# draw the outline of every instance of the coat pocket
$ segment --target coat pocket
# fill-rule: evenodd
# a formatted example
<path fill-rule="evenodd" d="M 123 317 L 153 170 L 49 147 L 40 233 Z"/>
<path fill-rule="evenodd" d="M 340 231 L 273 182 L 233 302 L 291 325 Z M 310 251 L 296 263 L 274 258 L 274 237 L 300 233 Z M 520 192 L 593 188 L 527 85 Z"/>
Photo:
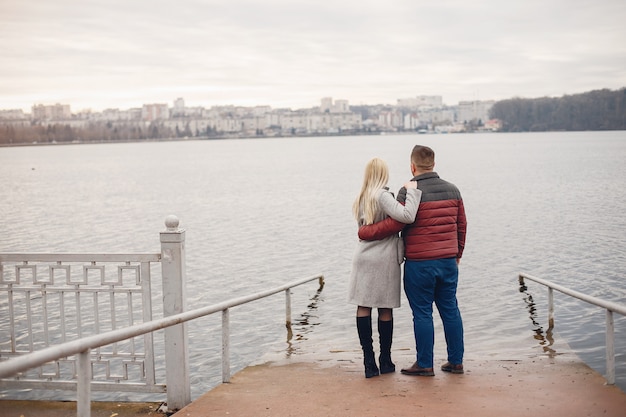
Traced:
<path fill-rule="evenodd" d="M 403 238 L 400 236 L 396 237 L 397 243 L 397 254 L 398 264 L 402 264 L 404 261 L 404 254 L 405 250 Z"/>

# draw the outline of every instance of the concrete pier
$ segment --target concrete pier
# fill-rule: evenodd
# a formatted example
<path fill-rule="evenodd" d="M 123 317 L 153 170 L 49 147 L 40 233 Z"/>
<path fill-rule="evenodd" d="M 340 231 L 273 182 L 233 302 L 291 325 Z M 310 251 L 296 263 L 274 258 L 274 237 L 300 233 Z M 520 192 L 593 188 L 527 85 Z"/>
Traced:
<path fill-rule="evenodd" d="M 435 377 L 415 377 L 401 374 L 398 368 L 410 366 L 411 361 L 396 361 L 397 372 L 366 379 L 360 364 L 348 362 L 326 366 L 320 363 L 266 364 L 247 368 L 235 375 L 230 384 L 223 384 L 209 392 L 175 414 L 176 417 L 237 416 L 299 417 L 303 416 L 352 417 L 374 416 L 389 417 L 447 417 L 454 416 L 477 417 L 525 417 L 538 415 L 580 417 L 596 416 L 613 417 L 626 417 L 626 394 L 616 386 L 606 385 L 604 378 L 575 357 L 553 357 L 513 360 L 470 360 L 465 363 L 466 372 L 462 375 L 453 375 L 436 370 Z"/>
<path fill-rule="evenodd" d="M 383 416 L 388 417 L 447 417 L 451 416 L 480 417 L 524 417 L 538 415 L 578 417 L 624 417 L 626 413 L 626 393 L 616 386 L 608 385 L 603 377 L 586 365 L 573 353 L 566 353 L 551 357 L 544 355 L 515 359 L 467 359 L 465 363 L 466 372 L 462 375 L 447 374 L 436 368 L 434 377 L 417 377 L 402 375 L 398 370 L 411 364 L 412 354 L 407 350 L 392 353 L 397 367 L 397 372 L 368 379 L 364 378 L 359 352 L 338 352 L 334 357 L 315 360 L 288 359 L 248 367 L 234 375 L 230 383 L 219 385 L 176 413 L 174 417 L 211 417 L 215 416 L 288 417 L 292 416 L 343 417 Z M 49 403 L 10 401 L 0 401 L 0 417 L 55 417 L 76 415 L 76 403 Z M 157 403 L 92 403 L 92 417 L 126 417 L 163 416 Z"/>

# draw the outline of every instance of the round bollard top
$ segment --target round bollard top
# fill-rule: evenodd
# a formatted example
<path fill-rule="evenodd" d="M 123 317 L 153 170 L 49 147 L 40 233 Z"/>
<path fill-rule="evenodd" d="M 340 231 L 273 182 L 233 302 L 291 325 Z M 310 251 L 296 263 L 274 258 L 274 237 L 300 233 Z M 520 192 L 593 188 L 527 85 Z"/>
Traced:
<path fill-rule="evenodd" d="M 173 215 L 168 215 L 165 220 L 165 224 L 168 231 L 176 231 L 178 228 L 179 224 L 179 220 L 177 216 Z"/>

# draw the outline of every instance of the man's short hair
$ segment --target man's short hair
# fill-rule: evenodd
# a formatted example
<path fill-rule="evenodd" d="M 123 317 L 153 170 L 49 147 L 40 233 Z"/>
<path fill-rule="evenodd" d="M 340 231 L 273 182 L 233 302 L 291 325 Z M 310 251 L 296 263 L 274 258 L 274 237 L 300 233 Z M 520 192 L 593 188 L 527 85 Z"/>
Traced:
<path fill-rule="evenodd" d="M 411 161 L 418 169 L 423 170 L 431 170 L 434 168 L 435 160 L 435 154 L 433 150 L 429 147 L 420 145 L 416 145 L 413 149 L 411 155 Z"/>

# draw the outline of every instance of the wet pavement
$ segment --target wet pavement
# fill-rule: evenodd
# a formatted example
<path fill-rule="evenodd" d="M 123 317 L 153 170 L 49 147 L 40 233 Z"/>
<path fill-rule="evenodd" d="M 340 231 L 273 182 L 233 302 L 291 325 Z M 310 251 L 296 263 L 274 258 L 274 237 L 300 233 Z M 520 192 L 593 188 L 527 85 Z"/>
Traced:
<path fill-rule="evenodd" d="M 406 376 L 399 372 L 366 379 L 359 364 L 348 362 L 325 367 L 318 363 L 297 363 L 286 365 L 267 364 L 247 368 L 235 375 L 229 383 L 218 386 L 175 414 L 174 417 L 239 416 L 261 416 L 372 417 L 448 417 L 455 416 L 476 417 L 581 416 L 626 417 L 626 394 L 617 387 L 606 385 L 605 379 L 575 357 L 539 358 L 522 360 L 481 360 L 465 361 L 465 374 L 457 375 L 437 371 L 434 377 Z M 411 365 L 410 361 L 403 363 L 396 362 L 396 366 L 407 367 Z"/>
<path fill-rule="evenodd" d="M 465 363 L 465 374 L 459 375 L 445 373 L 436 368 L 434 377 L 407 376 L 400 373 L 400 368 L 411 366 L 412 356 L 408 350 L 393 352 L 398 372 L 365 379 L 358 352 L 338 352 L 330 358 L 306 361 L 289 359 L 248 367 L 232 376 L 230 383 L 220 385 L 203 395 L 181 410 L 174 413 L 174 417 L 242 416 L 303 417 L 364 417 L 445 417 L 456 416 L 475 417 L 579 416 L 626 417 L 626 393 L 616 386 L 607 385 L 604 377 L 582 363 L 576 355 L 568 353 L 552 357 L 543 355 L 530 358 L 510 359 L 468 359 Z M 0 401 L 0 417 L 67 417 L 76 415 L 75 402 Z M 92 403 L 92 417 L 163 416 L 159 403 Z"/>

